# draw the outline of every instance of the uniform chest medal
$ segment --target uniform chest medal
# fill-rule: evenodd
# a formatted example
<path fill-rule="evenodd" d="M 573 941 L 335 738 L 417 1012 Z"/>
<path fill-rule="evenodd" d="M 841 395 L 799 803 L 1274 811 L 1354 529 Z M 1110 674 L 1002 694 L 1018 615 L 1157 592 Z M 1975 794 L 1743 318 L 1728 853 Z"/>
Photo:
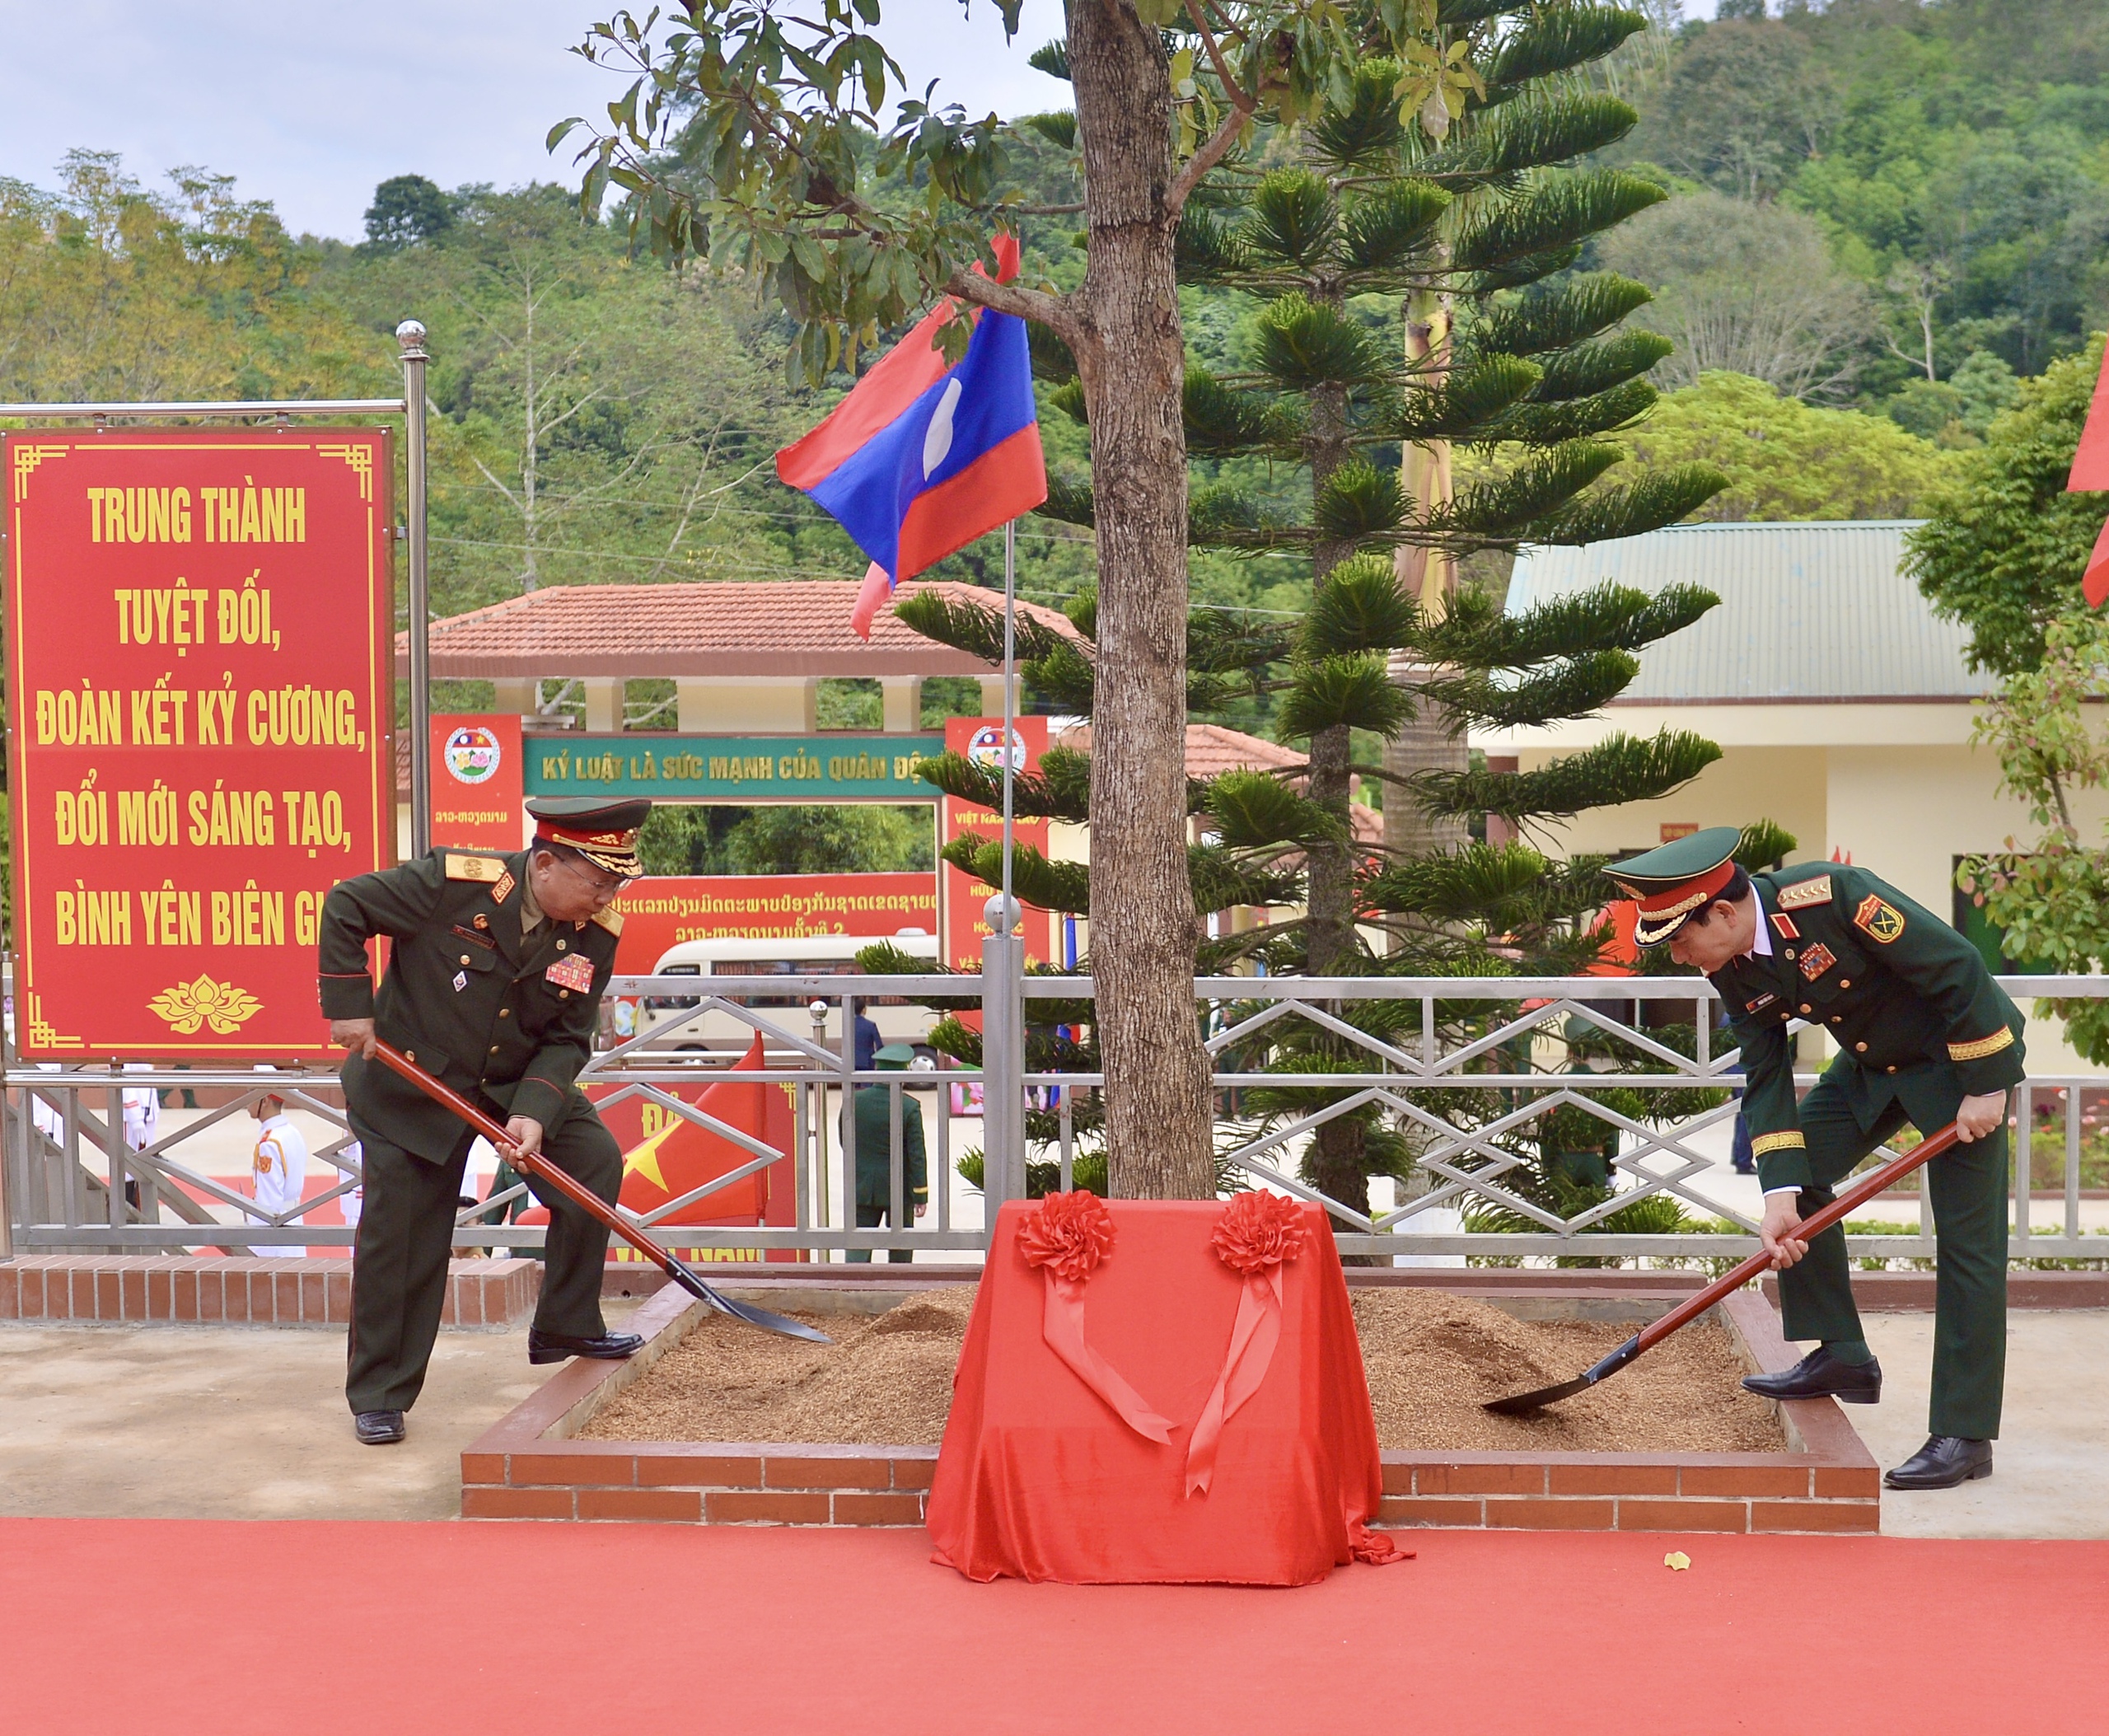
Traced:
<path fill-rule="evenodd" d="M 1812 981 L 1831 969 L 1836 962 L 1835 955 L 1819 942 L 1807 947 L 1798 962 L 1798 968 L 1805 979 Z"/>
<path fill-rule="evenodd" d="M 582 955 L 574 954 L 559 960 L 545 971 L 545 980 L 559 989 L 582 992 L 591 989 L 594 968 L 591 960 Z"/>

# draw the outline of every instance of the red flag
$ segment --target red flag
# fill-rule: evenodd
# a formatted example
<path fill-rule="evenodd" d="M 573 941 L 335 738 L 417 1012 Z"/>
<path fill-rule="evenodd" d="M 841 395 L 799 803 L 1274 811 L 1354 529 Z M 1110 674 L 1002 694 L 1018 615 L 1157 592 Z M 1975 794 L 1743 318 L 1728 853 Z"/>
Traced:
<path fill-rule="evenodd" d="M 2106 522 L 2092 552 L 2083 579 L 2083 592 L 2090 606 L 2099 610 L 2109 598 L 2109 522 Z"/>
<path fill-rule="evenodd" d="M 2065 492 L 2109 492 L 2109 349 L 2105 349 L 2103 369 L 2097 381 L 2088 415 L 2069 477 Z M 2097 547 L 2095 559 L 2098 563 L 2102 551 Z"/>
<path fill-rule="evenodd" d="M 752 1161 L 756 1153 L 683 1117 L 676 1116 L 625 1154 L 620 1203 L 634 1212 L 648 1213 L 713 1178 Z M 711 1084 L 696 1100 L 696 1107 L 727 1125 L 765 1143 L 778 1130 L 769 1125 L 769 1094 L 782 1095 L 781 1088 L 763 1083 L 736 1083 L 727 1080 Z M 766 1212 L 769 1170 L 765 1169 L 704 1197 L 662 1223 L 761 1222 Z M 748 1050 L 732 1070 L 757 1070 L 765 1065 L 762 1035 L 757 1032 Z"/>

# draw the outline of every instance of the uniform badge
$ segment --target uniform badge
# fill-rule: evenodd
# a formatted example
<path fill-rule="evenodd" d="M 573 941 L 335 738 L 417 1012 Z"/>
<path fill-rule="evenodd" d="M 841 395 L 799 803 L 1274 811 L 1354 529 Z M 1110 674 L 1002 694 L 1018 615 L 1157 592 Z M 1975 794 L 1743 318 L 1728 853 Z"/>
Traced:
<path fill-rule="evenodd" d="M 1782 887 L 1776 895 L 1777 903 L 1783 910 L 1831 903 L 1833 896 L 1832 880 L 1830 875 L 1826 874 Z"/>
<path fill-rule="evenodd" d="M 473 917 L 473 926 L 479 930 L 487 930 L 489 926 L 489 919 L 486 915 L 479 913 Z"/>
<path fill-rule="evenodd" d="M 1878 943 L 1887 944 L 1899 938 L 1905 929 L 1905 919 L 1897 910 L 1878 896 L 1870 895 L 1859 905 L 1854 919 L 1854 924 Z"/>
<path fill-rule="evenodd" d="M 1755 1012 L 1775 1001 L 1778 998 L 1776 994 L 1767 991 L 1747 1002 L 1746 1012 Z"/>
<path fill-rule="evenodd" d="M 492 896 L 494 902 L 503 904 L 509 896 L 517 883 L 509 870 L 504 870 L 492 885 Z"/>
<path fill-rule="evenodd" d="M 1780 938 L 1787 939 L 1795 939 L 1799 938 L 1798 928 L 1790 917 L 1784 914 L 1774 914 L 1770 919 Z"/>
<path fill-rule="evenodd" d="M 465 990 L 467 985 L 469 979 L 465 971 L 457 971 L 452 980 L 452 987 L 458 993 Z"/>
<path fill-rule="evenodd" d="M 545 980 L 561 989 L 583 992 L 591 988 L 595 968 L 591 960 L 582 955 L 573 955 L 559 960 L 545 971 Z"/>
<path fill-rule="evenodd" d="M 1799 961 L 1798 968 L 1805 979 L 1812 981 L 1831 969 L 1836 962 L 1835 956 L 1820 942 L 1806 948 Z"/>
<path fill-rule="evenodd" d="M 480 882 L 493 882 L 511 878 L 502 862 L 494 857 L 449 853 L 444 856 L 444 874 L 448 880 Z"/>

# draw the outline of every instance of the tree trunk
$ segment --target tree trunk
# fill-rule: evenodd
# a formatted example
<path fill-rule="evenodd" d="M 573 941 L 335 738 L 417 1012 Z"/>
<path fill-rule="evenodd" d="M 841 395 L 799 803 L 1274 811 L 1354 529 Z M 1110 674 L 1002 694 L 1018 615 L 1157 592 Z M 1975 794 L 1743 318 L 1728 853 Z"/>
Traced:
<path fill-rule="evenodd" d="M 1335 845 L 1314 845 L 1308 850 L 1306 873 L 1307 969 L 1313 976 L 1336 974 L 1353 956 L 1355 946 L 1354 852 L 1350 813 L 1351 728 L 1342 723 L 1319 731 L 1311 739 L 1307 795 L 1349 827 L 1347 839 Z M 1339 1116 L 1319 1127 L 1304 1165 L 1310 1179 L 1331 1200 L 1366 1216 L 1368 1198 L 1364 1124 L 1358 1116 Z M 1311 439 L 1307 452 L 1315 494 L 1347 456 L 1347 404 L 1344 387 L 1329 384 L 1311 392 Z M 1330 573 L 1352 550 L 1351 543 L 1319 543 L 1313 549 L 1314 589 L 1322 591 Z M 1321 289 L 1320 295 L 1338 307 L 1340 297 Z M 1335 1219 L 1342 1229 L 1359 1227 Z"/>
<path fill-rule="evenodd" d="M 1426 770 L 1464 771 L 1470 762 L 1464 732 L 1453 729 L 1450 714 L 1416 691 L 1415 718 L 1385 749 L 1385 769 L 1396 779 Z M 1410 297 L 1405 310 L 1405 358 L 1430 389 L 1447 378 L 1452 317 L 1447 296 L 1422 290 Z M 1423 855 L 1461 847 L 1468 836 L 1461 821 L 1430 818 L 1413 800 L 1410 790 L 1394 782 L 1387 789 L 1384 829 L 1387 848 Z M 1401 587 L 1430 619 L 1446 615 L 1457 585 L 1456 560 L 1446 552 L 1402 545 L 1394 563 Z M 1402 453 L 1403 480 L 1408 498 L 1423 515 L 1449 504 L 1454 495 L 1448 443 L 1408 444 Z M 1414 690 L 1428 671 L 1409 657 L 1394 657 L 1390 666 L 1393 678 Z"/>
<path fill-rule="evenodd" d="M 1091 428 L 1099 594 L 1091 807 L 1093 815 L 1092 945 L 1105 1074 L 1110 1189 L 1119 1198 L 1213 1198 L 1212 1099 L 1192 990 L 1198 932 L 1186 861 L 1185 765 L 1187 482 L 1181 401 L 1185 367 L 1167 194 L 1172 180 L 1170 73 L 1160 37 L 1120 0 L 1073 0 L 1067 37 L 1085 176 L 1089 241 L 1080 311 L 1086 330 L 1076 353 Z"/>

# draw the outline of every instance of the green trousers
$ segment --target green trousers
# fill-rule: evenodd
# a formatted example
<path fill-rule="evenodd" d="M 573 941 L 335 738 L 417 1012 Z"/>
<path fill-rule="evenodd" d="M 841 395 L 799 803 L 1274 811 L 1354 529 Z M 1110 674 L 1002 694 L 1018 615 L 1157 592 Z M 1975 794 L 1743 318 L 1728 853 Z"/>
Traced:
<path fill-rule="evenodd" d="M 352 1412 L 409 1409 L 419 1397 L 439 1327 L 451 1250 L 457 1240 L 473 1240 L 473 1233 L 456 1231 L 459 1192 L 474 1132 L 465 1127 L 454 1148 L 437 1162 L 404 1150 L 354 1125 L 362 1139 L 365 1183 L 364 1209 L 358 1230 L 346 1393 Z M 545 1266 L 534 1325 L 540 1331 L 573 1336 L 594 1336 L 605 1331 L 601 1296 L 609 1232 L 601 1224 L 566 1201 L 536 1192 L 550 1210 Z M 611 1205 L 617 1197 L 622 1174 L 621 1150 L 596 1116 L 580 1104 L 545 1135 L 544 1155 Z"/>
<path fill-rule="evenodd" d="M 876 1228 L 890 1219 L 891 1205 L 867 1205 L 859 1201 L 854 1211 L 858 1228 Z M 888 1263 L 912 1263 L 914 1256 L 912 1250 L 897 1248 L 886 1251 Z M 846 1260 L 853 1263 L 871 1263 L 872 1250 L 860 1248 L 847 1251 Z M 905 1214 L 909 1219 L 909 1228 L 913 1223 L 913 1206 L 910 1203 Z"/>
<path fill-rule="evenodd" d="M 2005 1359 L 2008 1141 L 2004 1125 L 1987 1138 L 1954 1148 L 1922 1171 L 1937 1231 L 1936 1320 L 1929 1416 L 1929 1433 L 1986 1440 L 1999 1434 Z M 1833 1200 L 1835 1184 L 1907 1121 L 1903 1106 L 1891 1102 L 1868 1128 L 1861 1127 L 1844 1093 L 1828 1077 L 1820 1080 L 1801 1105 L 1800 1121 L 1814 1184 L 1799 1195 L 1799 1210 L 1805 1217 Z M 1784 1332 L 1789 1340 L 1853 1341 L 1865 1336 L 1850 1289 L 1845 1232 L 1838 1226 L 1812 1239 L 1804 1259 L 1779 1274 Z M 1961 1101 L 1959 1094 L 1942 1114 L 1929 1113 L 1919 1125 L 1922 1133 L 1947 1124 Z"/>

